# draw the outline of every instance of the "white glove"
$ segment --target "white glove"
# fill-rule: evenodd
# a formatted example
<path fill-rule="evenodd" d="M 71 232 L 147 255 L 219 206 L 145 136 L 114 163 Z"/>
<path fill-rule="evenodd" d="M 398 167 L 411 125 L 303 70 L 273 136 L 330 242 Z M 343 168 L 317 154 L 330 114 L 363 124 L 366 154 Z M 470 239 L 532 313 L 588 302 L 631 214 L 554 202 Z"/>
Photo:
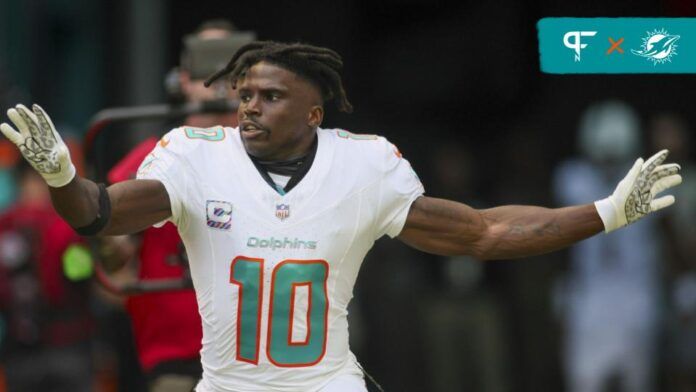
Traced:
<path fill-rule="evenodd" d="M 23 156 L 31 165 L 46 181 L 50 187 L 61 187 L 66 185 L 76 176 L 76 170 L 70 158 L 69 150 L 57 132 L 49 117 L 41 107 L 35 104 L 33 106 L 33 112 L 19 103 L 14 109 L 8 109 L 7 114 L 10 119 L 19 130 L 18 132 L 6 123 L 0 124 L 0 131 L 19 148 Z"/>
<path fill-rule="evenodd" d="M 674 196 L 668 195 L 655 199 L 657 194 L 682 182 L 682 178 L 678 173 L 680 166 L 674 163 L 662 165 L 668 154 L 668 150 L 662 150 L 643 163 L 643 159 L 639 158 L 623 180 L 619 184 L 610 197 L 594 202 L 595 206 L 605 227 L 607 233 L 634 222 L 650 213 L 672 205 L 675 201 Z"/>

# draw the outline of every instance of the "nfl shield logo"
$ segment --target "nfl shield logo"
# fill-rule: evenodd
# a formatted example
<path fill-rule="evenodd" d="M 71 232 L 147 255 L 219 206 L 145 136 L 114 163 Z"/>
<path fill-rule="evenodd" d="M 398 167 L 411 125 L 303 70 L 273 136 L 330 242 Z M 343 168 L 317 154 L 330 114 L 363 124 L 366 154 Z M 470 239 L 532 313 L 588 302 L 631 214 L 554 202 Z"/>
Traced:
<path fill-rule="evenodd" d="M 289 217 L 290 213 L 289 205 L 287 204 L 278 204 L 280 205 L 276 205 L 276 217 L 280 219 L 281 221 Z"/>

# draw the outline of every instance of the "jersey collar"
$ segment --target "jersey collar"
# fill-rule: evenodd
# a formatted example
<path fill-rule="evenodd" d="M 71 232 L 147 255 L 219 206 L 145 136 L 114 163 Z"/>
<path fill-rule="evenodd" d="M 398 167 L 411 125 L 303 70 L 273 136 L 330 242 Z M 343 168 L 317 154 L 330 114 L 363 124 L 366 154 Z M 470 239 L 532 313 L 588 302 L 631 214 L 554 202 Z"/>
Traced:
<path fill-rule="evenodd" d="M 249 155 L 249 157 L 262 177 L 271 188 L 278 192 L 280 195 L 284 195 L 295 187 L 305 176 L 310 170 L 316 154 L 318 143 L 318 136 L 315 136 L 314 140 L 307 155 L 303 157 L 300 165 L 294 173 L 284 188 L 276 184 L 270 176 L 267 169 L 268 165 L 256 158 Z"/>

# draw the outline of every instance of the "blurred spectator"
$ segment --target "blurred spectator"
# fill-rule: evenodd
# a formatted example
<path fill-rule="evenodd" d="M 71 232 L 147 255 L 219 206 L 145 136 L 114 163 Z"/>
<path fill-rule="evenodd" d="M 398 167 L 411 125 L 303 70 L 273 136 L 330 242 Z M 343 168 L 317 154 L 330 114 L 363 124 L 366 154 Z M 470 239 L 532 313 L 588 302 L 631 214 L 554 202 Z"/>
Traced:
<path fill-rule="evenodd" d="M 351 348 L 366 371 L 387 391 L 437 391 L 433 385 L 427 346 L 426 327 L 422 321 L 427 315 L 427 302 L 433 297 L 434 279 L 434 256 L 422 253 L 400 242 L 382 238 L 376 242 L 363 261 L 359 278 L 354 289 L 354 299 L 349 306 L 348 315 Z M 370 391 L 378 390 L 372 381 L 365 377 Z M 432 364 L 433 369 L 438 364 Z"/>
<path fill-rule="evenodd" d="M 460 200 L 475 208 L 484 208 L 483 203 L 476 198 L 474 188 L 476 173 L 475 163 L 471 153 L 464 145 L 456 142 L 450 142 L 435 147 L 430 158 L 431 162 L 433 183 L 431 187 L 433 195 L 451 200 Z M 440 265 L 444 268 L 440 274 L 443 278 L 445 284 L 441 286 L 448 294 L 465 297 L 479 289 L 483 278 L 484 264 L 469 256 L 458 256 L 444 257 Z"/>
<path fill-rule="evenodd" d="M 92 271 L 89 253 L 73 230 L 53 211 L 45 181 L 22 160 L 18 170 L 18 202 L 0 216 L 0 311 L 2 315 L 2 363 L 5 369 L 7 390 L 24 392 L 41 391 L 90 391 L 92 381 L 90 340 L 93 330 L 93 322 L 89 308 L 89 279 Z"/>
<path fill-rule="evenodd" d="M 16 190 L 16 185 L 12 173 L 12 169 L 19 160 L 19 154 L 16 148 L 9 141 L 2 138 L 0 141 L 0 213 L 14 201 Z M 17 102 L 21 102 L 27 98 L 26 93 L 10 82 L 10 78 L 7 78 L 3 68 L 0 63 L 0 104 L 3 107 L 11 107 Z"/>
<path fill-rule="evenodd" d="M 650 133 L 653 149 L 669 149 L 673 159 L 682 165 L 683 184 L 675 189 L 674 193 L 679 202 L 665 213 L 662 220 L 666 243 L 665 261 L 667 266 L 668 284 L 666 322 L 667 341 L 666 358 L 668 388 L 675 391 L 696 391 L 696 224 L 696 180 L 694 176 L 696 165 L 691 154 L 692 141 L 689 126 L 682 118 L 672 114 L 661 114 L 651 121 Z"/>
<path fill-rule="evenodd" d="M 655 218 L 650 217 L 623 230 L 591 238 L 576 245 L 570 250 L 571 268 L 560 291 L 565 333 L 565 366 L 569 390 L 575 392 L 598 392 L 612 387 L 631 392 L 652 390 L 658 310 L 659 283 L 657 227 Z M 562 162 L 554 174 L 554 192 L 559 203 L 565 205 L 591 202 L 612 193 L 616 184 L 632 163 L 632 159 L 640 153 L 640 140 L 639 121 L 634 111 L 623 102 L 609 101 L 593 105 L 583 115 L 579 131 L 580 157 Z"/>
<path fill-rule="evenodd" d="M 504 329 L 504 316 L 495 294 L 488 284 L 485 274 L 486 264 L 467 256 L 440 256 L 438 262 L 430 265 L 442 268 L 438 275 L 441 282 L 438 286 L 437 293 L 422 300 L 422 318 L 424 322 L 426 351 L 425 356 L 431 375 L 427 390 L 444 392 L 470 390 L 495 392 L 509 390 L 511 386 Z M 475 196 L 478 192 L 477 185 L 479 170 L 472 154 L 465 144 L 453 141 L 436 145 L 430 154 L 433 182 L 430 187 L 433 196 L 462 201 L 475 208 L 485 208 L 485 204 Z"/>
<path fill-rule="evenodd" d="M 0 142 L 0 213 L 11 204 L 15 197 L 15 182 L 12 173 L 12 169 L 18 161 L 19 156 L 16 148 L 8 140 L 2 139 Z"/>
<path fill-rule="evenodd" d="M 509 378 L 506 385 L 514 385 L 517 391 L 559 390 L 562 383 L 558 358 L 553 355 L 558 346 L 557 332 L 552 326 L 552 313 L 548 299 L 552 275 L 559 269 L 558 252 L 526 258 L 520 261 L 496 260 L 484 263 L 486 283 L 497 297 L 506 341 L 505 350 L 508 358 Z M 477 170 L 481 189 L 490 189 L 488 198 L 483 200 L 489 205 L 508 204 L 551 205 L 549 155 L 554 153 L 555 145 L 550 148 L 549 138 L 540 133 L 537 125 L 528 118 L 518 123 L 510 123 L 512 131 L 508 134 L 498 136 L 500 139 L 494 151 L 482 151 L 477 147 L 476 151 L 478 165 Z M 497 164 L 491 165 L 490 156 Z M 485 196 L 487 192 L 476 192 Z"/>
<path fill-rule="evenodd" d="M 195 294 L 192 289 L 147 293 L 127 297 L 126 308 L 132 320 L 136 346 L 141 366 L 148 378 L 149 390 L 153 392 L 190 392 L 202 375 L 199 354 L 201 348 L 202 330 Z M 168 223 L 160 228 L 148 228 L 137 238 L 133 236 L 109 237 L 102 239 L 102 257 L 109 269 L 118 269 L 131 260 L 139 260 L 138 279 L 143 280 L 186 278 L 185 257 L 183 245 L 173 224 Z M 185 49 L 182 55 L 182 64 L 177 74 L 180 91 L 187 102 L 198 102 L 223 98 L 236 99 L 236 91 L 225 87 L 223 80 L 208 88 L 203 87 L 203 80 L 210 74 L 200 71 L 201 53 L 193 48 L 204 41 L 214 42 L 228 39 L 236 33 L 231 23 L 223 20 L 206 21 L 193 35 L 185 37 Z M 158 141 L 151 137 L 135 148 L 109 172 L 108 179 L 113 183 L 134 178 L 139 165 Z M 185 119 L 184 125 L 206 128 L 217 125 L 237 126 L 236 112 L 221 114 L 196 114 Z M 229 58 L 229 51 L 218 53 L 222 47 L 211 45 L 207 54 L 222 58 Z M 214 63 L 213 59 L 205 58 L 205 62 Z"/>
<path fill-rule="evenodd" d="M 236 99 L 237 95 L 236 90 L 228 88 L 223 80 L 213 84 L 209 87 L 205 87 L 203 83 L 210 75 L 224 66 L 237 48 L 244 44 L 249 43 L 255 38 L 255 33 L 237 31 L 232 23 L 223 19 L 204 21 L 194 33 L 184 38 L 184 49 L 181 55 L 181 63 L 178 74 L 180 92 L 185 100 L 189 102 L 200 102 L 218 99 Z M 237 112 L 230 112 L 221 114 L 203 114 L 191 115 L 185 119 L 184 124 L 195 127 L 206 128 L 218 125 L 231 126 L 237 126 Z"/>

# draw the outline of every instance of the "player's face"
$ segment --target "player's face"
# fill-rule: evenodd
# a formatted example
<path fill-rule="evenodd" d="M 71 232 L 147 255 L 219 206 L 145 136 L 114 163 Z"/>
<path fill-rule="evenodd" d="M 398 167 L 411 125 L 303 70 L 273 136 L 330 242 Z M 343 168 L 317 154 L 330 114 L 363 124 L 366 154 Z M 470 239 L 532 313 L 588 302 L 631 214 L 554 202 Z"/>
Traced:
<path fill-rule="evenodd" d="M 241 102 L 238 114 L 240 130 L 243 142 L 248 153 L 255 157 L 267 160 L 286 160 L 302 156 L 310 147 L 315 136 L 315 129 L 321 122 L 323 115 L 319 91 L 315 86 L 288 70 L 262 61 L 249 68 L 245 76 L 237 81 L 237 88 Z"/>

